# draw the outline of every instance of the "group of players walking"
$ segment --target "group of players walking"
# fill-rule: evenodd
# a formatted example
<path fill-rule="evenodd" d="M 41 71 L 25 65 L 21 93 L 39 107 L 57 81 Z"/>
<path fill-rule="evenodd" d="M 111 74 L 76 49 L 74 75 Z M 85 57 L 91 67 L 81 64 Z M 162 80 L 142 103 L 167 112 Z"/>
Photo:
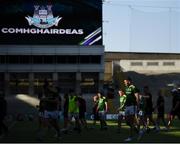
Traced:
<path fill-rule="evenodd" d="M 158 92 L 158 96 L 157 101 L 155 107 L 153 107 L 152 96 L 147 85 L 143 87 L 143 92 L 141 93 L 132 83 L 132 79 L 128 78 L 124 80 L 125 90 L 119 89 L 119 94 L 120 98 L 119 99 L 120 103 L 120 107 L 117 109 L 119 113 L 118 120 L 118 128 L 119 126 L 118 132 L 122 131 L 121 130 L 121 123 L 123 119 L 124 118 L 127 124 L 130 128 L 130 132 L 129 137 L 124 141 L 128 142 L 133 140 L 132 139 L 136 137 L 133 133 L 137 133 L 137 139 L 140 140 L 144 134 L 150 132 L 149 123 L 150 122 L 152 123 L 154 127 L 152 129 L 157 132 L 160 131 L 160 121 L 161 119 L 164 125 L 164 129 L 168 131 L 171 125 L 172 121 L 175 118 L 176 114 L 180 120 L 180 91 L 176 88 L 172 90 L 173 102 L 172 108 L 168 116 L 168 123 L 166 123 L 165 118 L 165 105 L 164 96 L 163 96 L 161 91 Z M 157 116 L 156 120 L 153 119 L 153 115 L 152 115 L 154 111 L 157 111 Z"/>
<path fill-rule="evenodd" d="M 174 117 L 177 115 L 180 120 L 180 93 L 177 88 L 172 90 L 173 100 L 173 106 L 168 118 L 168 123 L 166 123 L 164 116 L 164 98 L 161 93 L 161 91 L 158 92 L 158 97 L 157 102 L 155 107 L 153 107 L 152 96 L 149 90 L 148 86 L 144 86 L 142 94 L 133 84 L 131 80 L 132 79 L 128 78 L 124 80 L 125 89 L 119 89 L 118 91 L 119 97 L 119 101 L 120 105 L 117 109 L 118 117 L 118 133 L 122 132 L 121 127 L 122 120 L 125 120 L 127 125 L 130 127 L 129 133 L 130 131 L 129 137 L 124 141 L 128 142 L 134 139 L 136 134 L 139 141 L 145 132 L 150 132 L 149 122 L 151 122 L 154 126 L 153 130 L 158 131 L 160 130 L 159 124 L 161 119 L 162 120 L 166 130 L 168 130 Z M 64 101 L 62 107 L 62 100 L 59 94 L 60 92 L 58 88 L 51 86 L 46 82 L 43 89 L 44 93 L 39 95 L 40 102 L 39 107 L 39 136 L 38 138 L 42 139 L 43 135 L 43 129 L 53 127 L 56 131 L 56 136 L 57 138 L 61 137 L 61 132 L 67 133 L 73 129 L 80 133 L 83 127 L 88 130 L 88 128 L 85 115 L 86 111 L 86 102 L 80 93 L 77 95 L 72 89 L 66 94 L 64 94 Z M 93 106 L 93 125 L 95 126 L 98 119 L 100 122 L 100 130 L 107 130 L 106 115 L 108 111 L 108 101 L 107 97 L 103 96 L 103 92 L 98 92 L 93 98 L 94 105 Z M 59 121 L 62 109 L 63 111 L 63 119 L 64 123 L 63 128 L 60 132 Z M 157 110 L 157 118 L 155 121 L 152 114 L 154 110 Z M 72 122 L 73 117 L 76 123 Z"/>
<path fill-rule="evenodd" d="M 64 102 L 62 107 L 62 101 L 58 87 L 51 86 L 47 83 L 45 82 L 43 89 L 43 93 L 40 93 L 39 96 L 40 102 L 38 107 L 39 111 L 39 120 L 38 139 L 42 141 L 43 136 L 45 136 L 45 130 L 46 128 L 50 129 L 52 127 L 55 129 L 57 138 L 61 138 L 61 132 L 62 130 L 65 134 L 66 133 L 73 128 L 75 130 L 79 133 L 81 132 L 81 126 L 82 126 L 87 129 L 87 125 L 85 117 L 86 107 L 86 102 L 82 96 L 81 94 L 77 95 L 75 93 L 73 90 L 70 90 L 69 93 L 65 94 L 64 97 Z M 64 128 L 60 130 L 59 124 L 59 120 L 62 119 L 62 108 L 63 110 Z M 75 121 L 75 126 L 73 126 L 73 117 Z"/>

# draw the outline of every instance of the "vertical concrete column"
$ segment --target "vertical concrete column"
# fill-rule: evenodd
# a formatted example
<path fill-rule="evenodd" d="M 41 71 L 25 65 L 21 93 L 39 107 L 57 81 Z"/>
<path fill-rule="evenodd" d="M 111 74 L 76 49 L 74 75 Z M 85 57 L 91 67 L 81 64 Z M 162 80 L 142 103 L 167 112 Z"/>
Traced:
<path fill-rule="evenodd" d="M 103 90 L 104 78 L 104 72 L 100 72 L 99 75 L 99 80 L 98 89 L 99 91 Z"/>
<path fill-rule="evenodd" d="M 105 60 L 104 55 L 103 53 L 101 56 L 101 68 L 102 68 L 100 72 L 99 73 L 99 81 L 98 88 L 99 92 L 101 90 L 103 90 L 104 78 L 105 65 L 105 61 L 104 58 Z"/>
<path fill-rule="evenodd" d="M 58 86 L 58 74 L 59 73 L 55 72 L 53 74 L 53 84 L 56 86 Z"/>
<path fill-rule="evenodd" d="M 10 92 L 9 86 L 10 80 L 10 76 L 8 72 L 5 72 L 4 75 L 5 86 L 4 90 L 5 94 L 5 97 L 9 96 Z"/>
<path fill-rule="evenodd" d="M 81 93 L 81 89 L 80 85 L 81 81 L 81 72 L 76 72 L 76 90 L 75 88 L 76 93 Z"/>
<path fill-rule="evenodd" d="M 35 73 L 31 72 L 29 74 L 29 95 L 34 95 L 34 74 Z"/>

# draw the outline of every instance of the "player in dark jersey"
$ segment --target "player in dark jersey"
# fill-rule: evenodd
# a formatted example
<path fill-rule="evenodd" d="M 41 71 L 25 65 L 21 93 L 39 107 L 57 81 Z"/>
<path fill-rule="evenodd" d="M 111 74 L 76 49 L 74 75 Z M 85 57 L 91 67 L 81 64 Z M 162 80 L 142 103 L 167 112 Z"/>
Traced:
<path fill-rule="evenodd" d="M 43 128 L 46 128 L 47 124 L 47 123 L 44 117 L 45 106 L 46 106 L 45 96 L 41 91 L 38 95 L 39 103 L 39 105 L 37 105 L 38 111 L 38 126 L 37 135 L 37 139 L 38 141 L 42 141 L 43 137 Z"/>
<path fill-rule="evenodd" d="M 46 79 L 44 79 L 43 90 L 43 95 L 46 96 L 47 96 L 47 95 L 49 92 L 49 85 L 50 87 L 48 80 Z"/>
<path fill-rule="evenodd" d="M 59 122 L 61 120 L 62 112 L 62 100 L 60 92 L 61 92 L 61 91 L 60 87 L 56 86 L 55 89 L 56 89 L 56 93 L 58 101 L 58 116 Z"/>
<path fill-rule="evenodd" d="M 145 120 L 145 115 L 146 101 L 144 96 L 143 95 L 139 95 L 139 101 L 138 108 L 139 112 L 138 110 L 138 114 L 139 126 L 138 124 L 139 133 L 138 140 L 140 140 L 144 134 L 146 130 L 147 126 L 146 119 Z M 141 126 L 143 126 L 142 128 L 141 130 Z"/>
<path fill-rule="evenodd" d="M 173 120 L 175 117 L 176 116 L 178 116 L 179 121 L 180 119 L 180 89 L 174 88 L 171 92 L 173 97 L 172 102 L 172 108 L 169 114 L 168 123 L 168 127 L 169 129 L 171 125 Z"/>
<path fill-rule="evenodd" d="M 156 131 L 159 131 L 160 130 L 159 123 L 160 125 L 160 121 L 161 119 L 163 123 L 166 129 L 167 129 L 167 125 L 165 121 L 164 114 L 164 102 L 165 104 L 164 98 L 161 93 L 161 91 L 158 92 L 158 97 L 156 107 L 155 107 L 157 110 L 157 118 L 156 123 L 157 127 L 156 125 Z"/>
<path fill-rule="evenodd" d="M 58 121 L 59 111 L 58 112 L 59 104 L 58 93 L 56 89 L 52 86 L 48 88 L 49 90 L 47 91 L 49 91 L 46 97 L 45 98 L 46 103 L 45 106 L 44 117 L 46 121 L 46 123 L 51 125 L 56 131 L 57 135 L 57 138 L 60 138 L 61 137 L 60 133 L 60 129 Z"/>
<path fill-rule="evenodd" d="M 0 92 L 0 136 L 3 134 L 8 134 L 8 128 L 4 123 L 4 119 L 7 113 L 7 102 L 4 97 L 4 94 L 1 90 Z"/>
<path fill-rule="evenodd" d="M 139 99 L 138 94 L 139 92 L 137 88 L 133 85 L 132 84 L 130 80 L 129 79 L 125 79 L 124 81 L 125 87 L 126 101 L 125 105 L 126 107 L 125 111 L 126 121 L 127 123 L 130 127 L 130 134 L 128 138 L 124 140 L 127 142 L 131 141 L 133 136 L 133 132 L 134 130 L 137 134 L 138 132 L 138 130 L 135 125 L 137 124 L 137 120 L 135 116 L 137 113 L 137 106 Z"/>
<path fill-rule="evenodd" d="M 149 90 L 149 87 L 148 86 L 144 86 L 143 91 L 143 96 L 145 99 L 146 106 L 145 107 L 145 113 L 144 113 L 147 125 L 147 132 L 149 132 L 150 128 L 149 127 L 149 123 L 150 122 L 153 124 L 154 128 L 152 129 L 156 129 L 156 124 L 153 118 L 153 114 L 152 116 L 153 112 L 153 108 L 152 95 Z M 148 123 L 148 119 L 149 121 Z"/>
<path fill-rule="evenodd" d="M 44 125 L 44 117 L 45 103 L 43 93 L 40 92 L 38 96 L 39 101 L 39 105 L 37 107 L 39 112 L 38 115 L 38 122 L 39 126 L 38 130 L 40 130 Z"/>
<path fill-rule="evenodd" d="M 79 94 L 78 98 L 79 104 L 79 117 L 82 127 L 83 125 L 86 130 L 87 128 L 87 124 L 85 116 L 86 110 L 86 102 L 82 95 L 83 94 Z"/>
<path fill-rule="evenodd" d="M 65 93 L 64 96 L 64 100 L 63 109 L 63 113 L 64 123 L 62 131 L 66 133 L 67 133 L 68 129 L 68 121 L 69 123 L 68 116 L 68 112 L 69 98 L 68 93 Z"/>
<path fill-rule="evenodd" d="M 93 97 L 93 105 L 92 112 L 94 117 L 93 118 L 93 127 L 91 128 L 94 128 L 96 124 L 96 120 L 97 122 L 99 120 L 99 116 L 97 110 L 98 102 L 99 98 L 97 94 L 94 96 Z"/>

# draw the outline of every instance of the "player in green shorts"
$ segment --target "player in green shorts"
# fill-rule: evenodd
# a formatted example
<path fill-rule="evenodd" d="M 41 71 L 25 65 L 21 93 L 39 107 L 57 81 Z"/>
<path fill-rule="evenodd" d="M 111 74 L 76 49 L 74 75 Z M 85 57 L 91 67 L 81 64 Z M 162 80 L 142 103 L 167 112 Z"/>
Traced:
<path fill-rule="evenodd" d="M 121 129 L 121 123 L 123 119 L 124 117 L 125 119 L 125 108 L 126 96 L 123 90 L 120 89 L 118 92 L 119 94 L 119 99 L 120 105 L 118 109 L 117 108 L 118 114 L 118 133 L 120 133 Z"/>

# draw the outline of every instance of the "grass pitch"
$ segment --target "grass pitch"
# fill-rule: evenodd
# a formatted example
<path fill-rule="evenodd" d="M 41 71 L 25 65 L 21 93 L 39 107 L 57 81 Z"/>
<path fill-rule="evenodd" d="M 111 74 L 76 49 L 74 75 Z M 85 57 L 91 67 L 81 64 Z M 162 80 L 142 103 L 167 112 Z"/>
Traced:
<path fill-rule="evenodd" d="M 64 143 L 95 143 L 93 142 L 102 143 L 123 143 L 126 138 L 128 137 L 129 131 L 129 127 L 124 123 L 122 124 L 122 128 L 121 133 L 117 133 L 117 122 L 115 121 L 107 121 L 108 125 L 108 129 L 103 131 L 100 130 L 100 127 L 98 122 L 97 125 L 94 129 L 91 129 L 92 125 L 92 121 L 88 121 L 88 125 L 89 129 L 88 130 L 84 129 L 83 128 L 81 133 L 78 133 L 75 131 L 70 132 L 66 134 L 62 134 L 62 138 L 58 139 L 54 137 L 55 133 L 56 132 L 52 129 L 47 130 L 49 129 L 44 130 L 44 137 L 42 142 L 46 142 L 53 143 L 57 142 Z M 0 142 L 20 143 L 25 142 L 40 142 L 37 138 L 37 133 L 38 125 L 36 120 L 32 121 L 22 121 L 16 122 L 12 125 L 11 126 L 9 134 L 7 136 L 1 137 Z M 159 132 L 150 131 L 150 133 L 144 135 L 140 141 L 137 141 L 137 137 L 134 138 L 132 142 L 151 142 L 155 143 L 174 142 L 179 143 L 180 141 L 180 120 L 176 119 L 173 124 L 173 126 L 170 131 L 164 131 L 162 130 Z M 160 128 L 163 129 L 163 126 Z"/>

